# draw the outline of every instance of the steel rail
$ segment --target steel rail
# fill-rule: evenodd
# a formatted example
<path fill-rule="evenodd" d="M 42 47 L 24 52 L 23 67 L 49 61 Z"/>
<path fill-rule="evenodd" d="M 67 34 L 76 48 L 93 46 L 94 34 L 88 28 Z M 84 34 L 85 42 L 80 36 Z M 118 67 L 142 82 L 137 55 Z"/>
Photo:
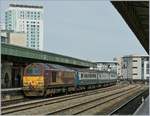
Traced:
<path fill-rule="evenodd" d="M 2 114 L 6 114 L 15 112 L 25 110 L 32 108 L 39 107 L 45 105 L 52 104 L 65 101 L 68 100 L 74 99 L 86 96 L 88 96 L 99 93 L 110 91 L 113 89 L 117 90 L 118 89 L 125 87 L 123 86 L 112 86 L 114 87 L 109 87 L 96 90 L 92 91 L 92 90 L 80 93 L 73 94 L 64 96 L 51 98 L 42 100 L 34 101 L 30 102 L 26 102 L 22 104 L 18 104 L 2 107 L 1 108 Z M 54 100 L 56 101 L 53 101 Z M 34 106 L 31 106 L 32 105 Z M 20 109 L 17 109 L 18 108 Z"/>
<path fill-rule="evenodd" d="M 128 100 L 116 109 L 110 112 L 109 115 L 112 115 L 123 107 L 127 104 L 129 103 L 139 96 L 144 92 L 147 90 L 144 90 L 140 92 L 135 96 L 134 96 Z"/>
<path fill-rule="evenodd" d="M 98 98 L 85 102 L 76 104 L 72 106 L 70 106 L 67 108 L 65 108 L 59 109 L 48 114 L 49 115 L 54 115 L 58 113 L 60 114 L 60 113 L 65 111 L 66 110 L 67 110 L 78 107 L 79 106 L 84 105 L 89 103 L 94 102 L 101 99 L 101 100 L 107 98 L 105 97 L 109 97 L 117 94 L 122 93 L 125 91 L 123 90 L 120 92 L 118 92 L 118 91 L 114 93 L 107 95 L 98 97 Z M 126 90 L 130 90 L 136 88 L 136 86 L 128 89 Z"/>
<path fill-rule="evenodd" d="M 117 96 L 114 95 L 114 97 L 110 96 L 113 98 L 110 98 L 110 99 L 103 102 L 97 104 L 93 106 L 91 106 L 87 108 L 73 114 L 74 115 L 75 115 L 85 112 L 83 111 L 88 111 L 88 110 L 96 107 L 100 105 L 102 105 L 116 99 L 125 95 L 133 92 L 134 90 L 135 92 L 134 88 L 133 90 L 123 93 L 122 93 Z M 135 89 L 136 89 L 136 88 L 135 87 Z"/>

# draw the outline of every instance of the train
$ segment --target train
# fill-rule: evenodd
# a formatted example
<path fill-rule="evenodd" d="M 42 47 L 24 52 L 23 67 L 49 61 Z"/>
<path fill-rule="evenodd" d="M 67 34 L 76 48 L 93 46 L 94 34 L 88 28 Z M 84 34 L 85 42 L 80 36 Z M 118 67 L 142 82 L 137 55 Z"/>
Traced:
<path fill-rule="evenodd" d="M 100 87 L 103 86 L 116 84 L 117 80 L 117 76 L 115 72 L 94 70 L 89 69 L 71 68 L 65 66 L 53 64 L 43 63 L 34 63 L 27 65 L 25 68 L 23 78 L 23 91 L 25 96 L 51 96 L 55 94 L 60 93 L 76 92 Z"/>

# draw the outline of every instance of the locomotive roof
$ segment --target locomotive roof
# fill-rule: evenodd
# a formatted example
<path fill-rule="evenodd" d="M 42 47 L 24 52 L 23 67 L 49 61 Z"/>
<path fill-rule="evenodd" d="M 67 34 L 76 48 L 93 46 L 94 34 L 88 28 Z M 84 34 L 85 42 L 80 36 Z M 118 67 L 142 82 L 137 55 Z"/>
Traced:
<path fill-rule="evenodd" d="M 72 70 L 64 66 L 55 64 L 44 64 L 44 65 L 49 67 L 50 69 L 55 70 L 68 71 L 75 71 L 73 70 Z"/>

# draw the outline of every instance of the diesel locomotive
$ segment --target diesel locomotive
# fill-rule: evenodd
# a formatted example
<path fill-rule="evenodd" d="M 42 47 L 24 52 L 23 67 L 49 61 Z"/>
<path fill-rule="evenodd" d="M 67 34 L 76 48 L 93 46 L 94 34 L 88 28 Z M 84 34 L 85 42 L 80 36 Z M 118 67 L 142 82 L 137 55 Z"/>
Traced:
<path fill-rule="evenodd" d="M 45 96 L 52 95 L 58 93 L 70 92 L 84 90 L 95 88 L 99 87 L 103 85 L 108 85 L 115 84 L 117 80 L 117 76 L 115 72 L 102 71 L 86 69 L 75 69 L 66 67 L 59 65 L 50 64 L 44 63 L 33 63 L 25 67 L 23 79 L 23 91 L 26 97 L 27 96 Z"/>

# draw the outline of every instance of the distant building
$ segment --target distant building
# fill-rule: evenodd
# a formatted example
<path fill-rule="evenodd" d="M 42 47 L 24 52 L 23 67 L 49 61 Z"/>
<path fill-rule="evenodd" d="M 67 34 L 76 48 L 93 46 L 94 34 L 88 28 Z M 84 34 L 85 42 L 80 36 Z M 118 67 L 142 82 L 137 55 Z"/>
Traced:
<path fill-rule="evenodd" d="M 24 5 L 12 4 L 11 4 L 10 3 L 9 8 L 5 13 L 5 22 L 6 30 L 13 30 L 15 32 L 23 32 L 27 34 L 26 42 L 26 46 L 31 48 L 38 49 L 42 50 L 43 48 L 43 7 L 41 6 Z"/>
<path fill-rule="evenodd" d="M 122 62 L 121 62 L 120 66 L 121 66 L 122 79 L 131 79 L 142 80 L 149 79 L 150 75 L 149 74 L 149 56 L 144 56 L 132 55 L 128 55 L 130 56 L 125 56 L 121 57 Z"/>
<path fill-rule="evenodd" d="M 6 32 L 7 31 L 0 30 L 0 35 L 1 43 L 8 43 L 8 36 Z"/>
<path fill-rule="evenodd" d="M 1 39 L 1 43 L 4 43 L 16 45 L 26 47 L 26 34 L 22 32 L 16 32 L 10 31 L 2 30 L 0 31 L 1 35 L 0 33 Z"/>
<path fill-rule="evenodd" d="M 97 69 L 103 71 L 107 71 L 116 72 L 117 74 L 117 62 L 116 61 L 113 61 L 109 62 L 96 62 L 97 66 Z"/>
<path fill-rule="evenodd" d="M 114 61 L 118 62 L 117 63 L 117 74 L 119 79 L 122 79 L 123 78 L 122 69 L 123 60 L 122 57 L 116 57 L 115 59 L 114 57 Z"/>
<path fill-rule="evenodd" d="M 0 22 L 0 30 L 5 30 L 5 23 Z"/>

